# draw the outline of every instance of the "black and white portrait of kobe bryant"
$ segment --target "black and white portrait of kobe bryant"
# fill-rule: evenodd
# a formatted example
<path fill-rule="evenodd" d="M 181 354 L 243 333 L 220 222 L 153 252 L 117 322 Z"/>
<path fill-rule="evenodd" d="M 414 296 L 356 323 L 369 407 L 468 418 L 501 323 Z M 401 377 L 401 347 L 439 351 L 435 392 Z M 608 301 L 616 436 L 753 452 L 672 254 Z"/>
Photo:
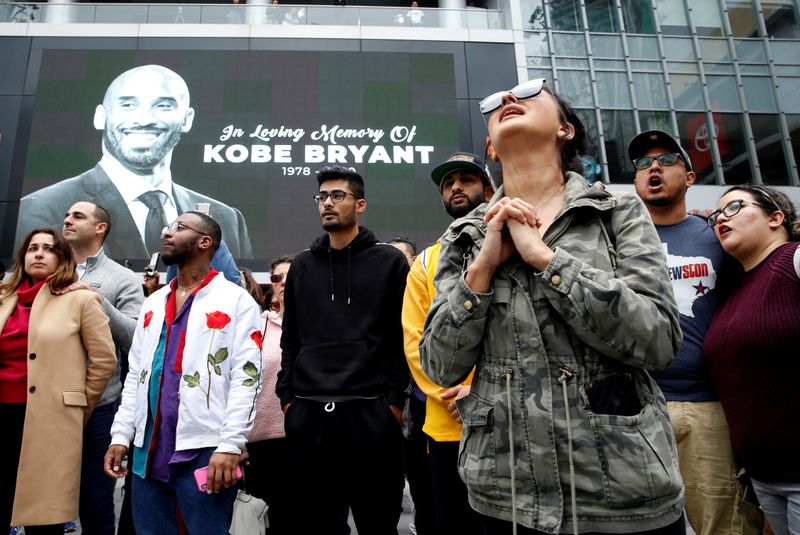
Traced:
<path fill-rule="evenodd" d="M 101 160 L 96 166 L 80 175 L 33 192 L 21 199 L 16 236 L 18 242 L 32 229 L 43 227 L 60 228 L 68 208 L 76 202 L 87 201 L 103 206 L 112 216 L 111 231 L 105 243 L 106 254 L 113 258 L 146 259 L 152 252 L 161 251 L 161 230 L 184 212 L 195 209 L 196 203 L 209 203 L 211 216 L 221 225 L 224 240 L 235 258 L 252 258 L 252 250 L 245 221 L 239 210 L 177 184 L 171 172 L 172 153 L 183 135 L 192 129 L 195 112 L 191 106 L 188 86 L 180 75 L 160 65 L 144 65 L 125 71 L 112 81 L 94 114 L 94 128 L 103 131 Z"/>

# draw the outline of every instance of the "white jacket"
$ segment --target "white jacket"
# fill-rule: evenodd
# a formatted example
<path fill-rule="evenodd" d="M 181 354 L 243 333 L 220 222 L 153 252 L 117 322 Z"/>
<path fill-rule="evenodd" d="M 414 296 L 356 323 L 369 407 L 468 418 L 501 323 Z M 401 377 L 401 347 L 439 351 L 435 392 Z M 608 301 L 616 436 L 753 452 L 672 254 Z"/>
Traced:
<path fill-rule="evenodd" d="M 220 273 L 196 293 L 189 316 L 182 365 L 176 438 L 176 451 L 210 447 L 216 448 L 216 452 L 240 454 L 252 426 L 255 414 L 254 402 L 261 382 L 260 342 L 260 311 L 252 297 L 242 288 L 228 281 Z M 147 423 L 150 377 L 153 361 L 165 320 L 166 304 L 171 289 L 168 284 L 147 298 L 140 313 L 129 356 L 129 371 L 124 386 L 121 404 L 111 429 L 111 444 L 142 447 Z M 225 314 L 231 319 L 221 330 L 209 328 L 209 321 L 223 316 L 214 312 Z M 210 362 L 217 355 L 215 363 Z"/>

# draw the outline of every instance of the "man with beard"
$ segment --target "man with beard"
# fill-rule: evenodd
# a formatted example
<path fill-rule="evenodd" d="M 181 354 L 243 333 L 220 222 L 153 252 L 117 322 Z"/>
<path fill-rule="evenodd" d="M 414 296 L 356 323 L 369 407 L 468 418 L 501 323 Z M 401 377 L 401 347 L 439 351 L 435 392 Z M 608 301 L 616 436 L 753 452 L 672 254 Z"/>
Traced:
<path fill-rule="evenodd" d="M 17 231 L 17 242 L 34 228 L 58 225 L 69 207 L 76 202 L 87 201 L 104 206 L 114 218 L 114 226 L 105 244 L 106 253 L 110 258 L 144 259 L 161 248 L 160 231 L 168 223 L 184 212 L 195 209 L 197 203 L 210 203 L 210 214 L 218 221 L 224 232 L 226 244 L 235 258 L 250 258 L 252 254 L 246 223 L 238 210 L 173 182 L 170 168 L 173 150 L 178 144 L 182 135 L 190 131 L 195 116 L 186 82 L 176 73 L 160 65 L 146 65 L 131 69 L 119 75 L 108 87 L 102 104 L 97 106 L 94 117 L 94 128 L 103 131 L 102 158 L 95 167 L 79 176 L 65 180 L 32 193 L 21 199 Z"/>
<path fill-rule="evenodd" d="M 703 341 L 722 294 L 721 284 L 731 267 L 713 231 L 704 218 L 686 214 L 686 192 L 696 179 L 688 154 L 668 133 L 651 129 L 634 137 L 628 147 L 628 154 L 636 170 L 634 184 L 636 191 L 648 210 L 664 247 L 674 294 L 679 307 L 683 341 L 675 358 L 667 368 L 650 372 L 662 390 L 667 401 L 678 449 L 680 470 L 685 484 L 686 511 L 689 522 L 697 535 L 760 533 L 760 526 L 751 525 L 750 519 L 741 517 L 737 505 L 737 469 L 730 440 L 729 431 L 721 405 L 703 361 Z"/>
<path fill-rule="evenodd" d="M 410 403 L 414 432 L 427 436 L 432 491 L 426 494 L 432 497 L 432 504 L 419 504 L 417 508 L 432 508 L 435 525 L 433 533 L 442 534 L 457 533 L 462 534 L 481 533 L 479 519 L 468 503 L 467 490 L 457 471 L 458 448 L 461 435 L 461 420 L 455 402 L 470 393 L 471 375 L 461 384 L 449 389 L 442 388 L 431 381 L 422 370 L 419 351 L 419 345 L 427 315 L 435 294 L 433 280 L 438 262 L 440 243 L 438 242 L 423 251 L 416 259 L 407 278 L 402 317 L 405 352 L 413 380 Z M 454 219 L 464 216 L 483 203 L 489 201 L 494 191 L 483 161 L 476 154 L 457 152 L 447 160 L 435 168 L 431 175 L 440 192 L 445 211 Z M 414 484 L 410 480 L 413 497 L 415 493 Z"/>
<path fill-rule="evenodd" d="M 178 265 L 178 275 L 171 283 L 149 296 L 142 307 L 129 354 L 129 366 L 120 406 L 111 429 L 111 445 L 105 455 L 104 470 L 112 478 L 124 477 L 129 469 L 133 470 L 132 499 L 134 524 L 138 535 L 178 534 L 178 510 L 189 533 L 228 535 L 236 492 L 237 466 L 253 422 L 255 401 L 260 383 L 260 351 L 262 343 L 259 306 L 242 287 L 232 283 L 210 267 L 210 262 L 221 241 L 221 230 L 215 220 L 199 212 L 186 212 L 164 229 L 163 260 L 168 265 Z M 132 441 L 134 449 L 132 466 L 122 469 L 121 461 Z"/>
<path fill-rule="evenodd" d="M 404 357 L 400 316 L 408 264 L 403 254 L 392 246 L 378 242 L 373 233 L 357 224 L 367 208 L 362 176 L 344 167 L 326 167 L 318 172 L 319 193 L 314 196 L 325 232 L 309 248 L 294 258 L 285 283 L 281 365 L 276 390 L 285 411 L 285 429 L 290 453 L 291 495 L 302 499 L 309 513 L 297 518 L 293 533 L 300 535 L 343 535 L 351 532 L 346 521 L 350 508 L 359 534 L 396 535 L 401 508 L 403 487 L 401 419 L 409 376 Z"/>

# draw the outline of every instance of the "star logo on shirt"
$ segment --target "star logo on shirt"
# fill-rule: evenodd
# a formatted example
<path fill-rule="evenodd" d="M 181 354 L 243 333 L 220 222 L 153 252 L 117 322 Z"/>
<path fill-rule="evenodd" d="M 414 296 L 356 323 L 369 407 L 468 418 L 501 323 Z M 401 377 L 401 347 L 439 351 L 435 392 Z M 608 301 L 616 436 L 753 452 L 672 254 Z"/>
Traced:
<path fill-rule="evenodd" d="M 696 295 L 704 295 L 708 290 L 709 292 L 709 287 L 704 286 L 701 280 L 697 285 L 692 285 L 692 286 L 696 291 Z"/>

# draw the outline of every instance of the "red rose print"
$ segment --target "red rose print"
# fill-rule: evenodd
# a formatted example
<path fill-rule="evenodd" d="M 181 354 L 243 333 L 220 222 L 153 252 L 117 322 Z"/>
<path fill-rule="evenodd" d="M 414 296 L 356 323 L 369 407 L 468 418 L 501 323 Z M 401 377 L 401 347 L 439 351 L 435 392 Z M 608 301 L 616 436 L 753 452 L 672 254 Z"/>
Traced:
<path fill-rule="evenodd" d="M 207 327 L 211 329 L 215 329 L 220 330 L 224 328 L 231 320 L 230 316 L 220 311 L 214 311 L 214 312 L 206 314 L 207 318 Z"/>
<path fill-rule="evenodd" d="M 263 336 L 261 332 L 262 331 L 253 331 L 250 336 L 250 337 L 255 343 L 259 349 L 260 350 L 262 349 L 263 343 Z"/>
<path fill-rule="evenodd" d="M 153 315 L 153 311 L 147 311 L 144 316 L 144 320 L 143 324 L 144 328 L 148 327 L 151 321 Z"/>

